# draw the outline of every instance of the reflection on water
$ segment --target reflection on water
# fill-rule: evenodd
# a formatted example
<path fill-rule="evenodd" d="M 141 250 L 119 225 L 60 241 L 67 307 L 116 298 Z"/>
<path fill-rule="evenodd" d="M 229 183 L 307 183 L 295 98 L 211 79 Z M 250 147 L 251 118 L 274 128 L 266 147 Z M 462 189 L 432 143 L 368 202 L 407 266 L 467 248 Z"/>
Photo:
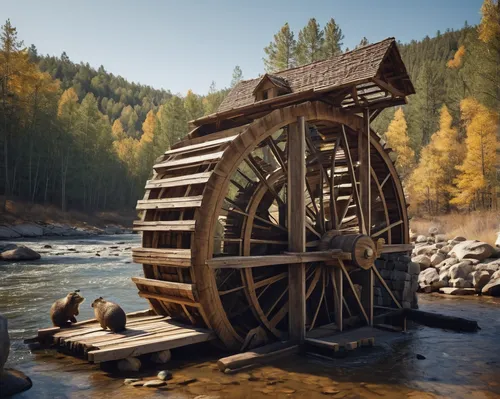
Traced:
<path fill-rule="evenodd" d="M 101 370 L 98 366 L 51 351 L 30 354 L 21 340 L 35 335 L 37 328 L 50 325 L 49 310 L 53 301 L 72 289 L 80 289 L 86 298 L 81 308 L 79 320 L 93 317 L 90 304 L 95 297 L 102 295 L 121 304 L 127 312 L 144 309 L 148 306 L 137 294 L 130 277 L 142 274 L 141 267 L 130 262 L 130 247 L 139 245 L 139 236 L 128 235 L 95 239 L 35 241 L 26 244 L 43 253 L 42 260 L 23 264 L 0 264 L 0 312 L 8 317 L 13 346 L 9 364 L 27 373 L 34 382 L 33 388 L 18 397 L 25 398 L 108 398 L 158 397 L 187 398 L 203 395 L 225 398 L 291 397 L 324 398 L 326 394 L 334 398 L 432 398 L 436 397 L 461 398 L 500 398 L 500 300 L 493 298 L 457 298 L 447 299 L 442 296 L 420 296 L 420 309 L 478 320 L 482 329 L 477 333 L 457 333 L 423 327 L 413 329 L 401 339 L 390 344 L 377 342 L 374 348 L 355 352 L 346 358 L 329 361 L 308 356 L 292 356 L 270 365 L 234 375 L 227 375 L 218 371 L 215 362 L 222 354 L 208 344 L 176 350 L 168 367 L 175 377 L 164 389 L 135 388 L 123 385 L 123 377 Z M 149 370 L 130 376 L 152 377 L 156 372 Z M 197 380 L 187 385 L 181 385 L 189 377 Z M 425 360 L 417 360 L 416 353 L 425 356 Z M 45 244 L 53 247 L 44 249 Z"/>

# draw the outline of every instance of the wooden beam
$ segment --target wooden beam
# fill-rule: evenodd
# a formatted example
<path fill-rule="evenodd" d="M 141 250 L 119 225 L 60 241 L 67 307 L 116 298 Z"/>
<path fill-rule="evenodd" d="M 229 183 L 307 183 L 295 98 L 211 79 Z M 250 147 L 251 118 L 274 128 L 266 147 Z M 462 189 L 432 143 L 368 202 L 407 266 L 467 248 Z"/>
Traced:
<path fill-rule="evenodd" d="M 341 250 L 335 249 L 334 250 L 311 252 L 294 253 L 286 252 L 280 255 L 254 256 L 238 256 L 218 257 L 207 260 L 206 263 L 211 269 L 228 269 L 226 268 L 241 269 L 268 266 L 283 264 L 296 264 L 323 261 L 330 261 L 334 259 L 346 259 L 348 253 L 343 253 Z"/>
<path fill-rule="evenodd" d="M 306 170 L 305 163 L 306 153 L 305 149 L 306 145 L 305 138 L 305 117 L 299 117 L 296 123 L 289 126 L 288 133 L 288 164 L 294 166 L 288 168 L 288 186 L 287 190 L 288 222 L 289 233 L 288 240 L 289 251 L 294 252 L 305 252 L 306 248 L 306 238 L 305 234 L 306 226 L 305 203 L 305 188 Z M 291 341 L 296 342 L 303 343 L 305 336 L 305 303 L 306 299 L 305 288 L 305 264 L 300 264 L 296 266 L 289 265 L 289 336 Z"/>
<path fill-rule="evenodd" d="M 343 296 L 343 280 L 342 269 L 336 268 L 330 271 L 331 275 L 332 283 L 334 290 L 334 295 L 335 317 L 335 321 L 339 330 L 339 331 L 343 331 L 343 302 L 345 299 Z"/>
<path fill-rule="evenodd" d="M 372 79 L 379 87 L 388 91 L 394 96 L 397 97 L 405 97 L 405 94 L 399 90 L 390 83 L 386 82 L 379 78 L 376 77 Z"/>

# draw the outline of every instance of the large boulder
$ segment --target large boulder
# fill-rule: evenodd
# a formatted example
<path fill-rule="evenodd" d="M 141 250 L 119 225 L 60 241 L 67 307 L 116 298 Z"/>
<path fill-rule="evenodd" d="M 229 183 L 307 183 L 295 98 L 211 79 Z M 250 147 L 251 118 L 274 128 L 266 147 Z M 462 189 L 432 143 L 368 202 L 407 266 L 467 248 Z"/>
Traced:
<path fill-rule="evenodd" d="M 430 285 L 435 282 L 439 281 L 439 276 L 436 269 L 432 268 L 428 268 L 420 273 L 418 279 L 419 285 L 422 287 L 428 285 Z"/>
<path fill-rule="evenodd" d="M 431 266 L 436 266 L 445 260 L 445 255 L 439 252 L 431 256 L 430 260 L 431 264 Z"/>
<path fill-rule="evenodd" d="M 431 259 L 428 256 L 424 255 L 417 255 L 411 259 L 412 261 L 420 265 L 420 270 L 422 271 L 430 267 L 431 263 Z"/>
<path fill-rule="evenodd" d="M 475 290 L 470 288 L 461 288 L 447 287 L 443 287 L 438 291 L 444 294 L 453 295 L 473 295 L 475 294 Z"/>
<path fill-rule="evenodd" d="M 438 252 L 444 254 L 444 255 L 448 255 L 448 254 L 452 249 L 453 247 L 449 245 L 444 245 L 446 246 L 441 247 Z"/>
<path fill-rule="evenodd" d="M 449 268 L 449 274 L 451 279 L 456 279 L 460 278 L 467 279 L 467 277 L 473 270 L 473 266 L 468 263 L 469 262 L 464 261 L 454 265 Z"/>
<path fill-rule="evenodd" d="M 18 224 L 20 225 L 12 226 L 11 229 L 15 231 L 19 234 L 24 237 L 38 237 L 43 236 L 44 232 L 43 228 L 38 225 L 34 224 Z"/>
<path fill-rule="evenodd" d="M 422 245 L 417 245 L 413 250 L 413 255 L 426 255 L 430 256 L 431 255 L 437 250 L 433 245 L 421 244 Z"/>
<path fill-rule="evenodd" d="M 481 261 L 485 259 L 490 257 L 494 251 L 492 246 L 484 242 L 479 241 L 475 240 L 470 240 L 466 241 L 463 241 L 455 245 L 449 255 L 456 256 L 459 260 L 468 259 L 475 259 Z"/>
<path fill-rule="evenodd" d="M 500 271 L 496 271 L 491 277 L 489 282 L 482 288 L 482 294 L 487 295 L 496 296 L 500 296 Z"/>
<path fill-rule="evenodd" d="M 14 261 L 35 260 L 40 259 L 40 254 L 33 250 L 27 247 L 23 246 L 19 246 L 19 247 L 5 251 L 0 254 L 0 260 L 9 261 Z"/>
<path fill-rule="evenodd" d="M 31 380 L 25 375 L 23 373 L 16 370 L 3 368 L 6 362 L 10 351 L 10 344 L 7 319 L 0 315 L 0 398 L 6 398 L 31 388 L 32 384 Z"/>
<path fill-rule="evenodd" d="M 471 288 L 471 283 L 467 281 L 463 278 L 458 278 L 454 279 L 450 279 L 448 283 L 448 284 L 450 287 L 459 288 Z"/>
<path fill-rule="evenodd" d="M 475 271 L 473 272 L 472 273 L 472 282 L 473 286 L 476 291 L 477 292 L 481 292 L 481 291 L 485 285 L 489 282 L 490 278 L 490 274 L 486 271 Z"/>
<path fill-rule="evenodd" d="M 458 259 L 454 258 L 449 258 L 445 260 L 437 265 L 436 267 L 440 272 L 447 271 L 454 265 L 458 263 Z"/>
<path fill-rule="evenodd" d="M 18 238 L 22 236 L 19 233 L 12 229 L 6 226 L 0 226 L 0 240 L 5 240 L 7 239 Z"/>

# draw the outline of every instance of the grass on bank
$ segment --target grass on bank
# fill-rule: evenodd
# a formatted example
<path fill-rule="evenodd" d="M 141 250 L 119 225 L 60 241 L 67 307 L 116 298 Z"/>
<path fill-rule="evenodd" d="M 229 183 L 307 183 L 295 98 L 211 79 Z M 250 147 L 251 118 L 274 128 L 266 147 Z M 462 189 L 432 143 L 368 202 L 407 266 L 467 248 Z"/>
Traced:
<path fill-rule="evenodd" d="M 500 230 L 500 212 L 488 211 L 478 211 L 466 214 L 458 213 L 453 213 L 439 216 L 413 217 L 410 222 L 410 227 L 412 231 L 418 234 L 422 234 L 427 235 L 430 227 L 438 227 L 441 233 L 445 234 L 451 238 L 455 236 L 462 236 L 471 239 L 483 241 L 488 243 L 494 246 L 497 236 L 497 234 Z"/>

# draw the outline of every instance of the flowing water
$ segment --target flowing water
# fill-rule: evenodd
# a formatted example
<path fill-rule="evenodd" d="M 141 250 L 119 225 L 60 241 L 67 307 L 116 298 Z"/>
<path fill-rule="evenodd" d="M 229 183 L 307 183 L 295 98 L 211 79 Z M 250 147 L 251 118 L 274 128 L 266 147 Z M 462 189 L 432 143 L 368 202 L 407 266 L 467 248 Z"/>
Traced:
<path fill-rule="evenodd" d="M 79 321 L 93 316 L 90 304 L 98 295 L 117 302 L 128 312 L 146 309 L 148 304 L 136 294 L 136 288 L 129 278 L 142 274 L 141 266 L 131 262 L 130 248 L 139 245 L 139 237 L 134 234 L 83 239 L 61 239 L 21 242 L 43 254 L 41 260 L 16 264 L 0 263 L 0 313 L 8 318 L 12 347 L 7 366 L 20 369 L 33 379 L 33 389 L 19 395 L 20 398 L 119 398 L 148 397 L 193 398 L 199 395 L 214 398 L 306 397 L 310 398 L 330 396 L 334 398 L 500 398 L 500 301 L 496 298 L 448 298 L 428 295 L 419 297 L 421 309 L 478 320 L 482 329 L 477 333 L 458 333 L 417 326 L 395 342 L 377 342 L 375 347 L 354 352 L 347 357 L 331 360 L 320 359 L 307 355 L 289 357 L 269 365 L 233 375 L 222 374 L 215 365 L 222 352 L 207 344 L 173 351 L 173 361 L 166 366 L 173 372 L 174 378 L 163 389 L 135 388 L 123 384 L 123 375 L 50 350 L 30 352 L 21 340 L 35 336 L 38 328 L 50 326 L 49 309 L 54 300 L 64 296 L 69 290 L 80 289 L 86 300 L 80 307 Z M 128 376 L 149 378 L 155 376 L 155 371 L 150 369 Z M 418 360 L 416 354 L 424 355 L 425 359 Z"/>

